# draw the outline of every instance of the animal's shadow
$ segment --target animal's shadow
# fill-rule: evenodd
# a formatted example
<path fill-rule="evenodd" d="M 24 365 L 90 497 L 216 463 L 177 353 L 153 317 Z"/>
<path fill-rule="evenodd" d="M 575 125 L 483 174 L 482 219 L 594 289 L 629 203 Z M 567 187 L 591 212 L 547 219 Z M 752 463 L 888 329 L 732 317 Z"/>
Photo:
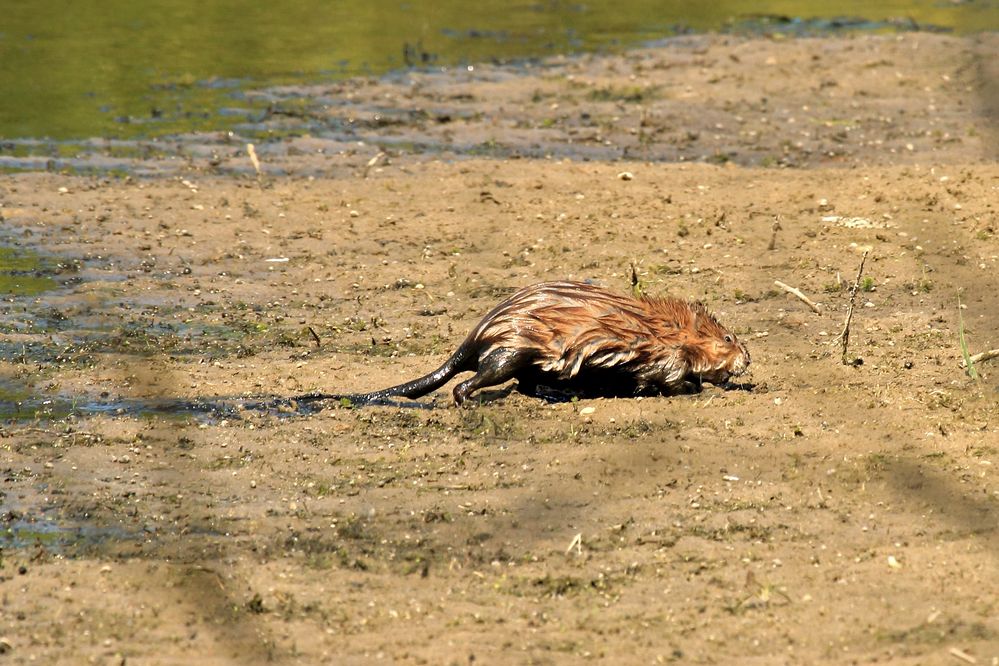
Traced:
<path fill-rule="evenodd" d="M 611 381 L 602 383 L 587 382 L 578 384 L 569 382 L 557 383 L 517 383 L 516 390 L 525 395 L 542 399 L 550 403 L 559 403 L 585 399 L 655 397 L 670 397 L 684 395 L 695 395 L 703 392 L 704 384 L 699 381 L 687 381 L 674 391 L 663 391 L 656 388 L 637 390 L 632 383 Z M 728 382 L 717 387 L 724 390 L 753 391 L 756 385 L 751 383 L 734 383 Z"/>
<path fill-rule="evenodd" d="M 449 407 L 453 404 L 449 397 L 431 396 L 429 400 L 377 399 L 364 402 L 352 402 L 346 397 L 321 400 L 301 400 L 294 397 L 270 396 L 220 396 L 212 398 L 182 399 L 124 400 L 106 403 L 96 402 L 77 406 L 78 411 L 99 414 L 192 418 L 203 421 L 239 420 L 250 414 L 269 415 L 278 418 L 306 417 L 330 408 L 353 409 L 368 407 L 382 407 L 430 410 Z M 495 389 L 482 390 L 467 401 L 469 406 L 491 404 L 505 399 L 515 392 L 553 404 L 585 399 L 652 397 L 672 395 L 690 395 L 702 392 L 703 388 L 699 383 L 686 385 L 685 390 L 668 394 L 657 391 L 635 391 L 633 387 L 611 384 L 598 385 L 549 382 L 544 384 L 517 381 Z M 730 391 L 754 391 L 758 385 L 751 383 L 728 383 L 718 388 Z"/>

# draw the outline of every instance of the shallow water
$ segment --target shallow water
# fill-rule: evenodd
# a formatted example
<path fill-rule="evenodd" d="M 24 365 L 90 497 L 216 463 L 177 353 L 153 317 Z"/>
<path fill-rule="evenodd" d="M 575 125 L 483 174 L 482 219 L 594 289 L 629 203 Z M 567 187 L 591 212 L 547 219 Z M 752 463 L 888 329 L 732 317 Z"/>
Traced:
<path fill-rule="evenodd" d="M 0 294 L 10 297 L 15 296 L 31 296 L 57 287 L 58 283 L 53 277 L 57 262 L 30 251 L 17 248 L 0 246 Z"/>
<path fill-rule="evenodd" d="M 279 84 L 320 82 L 357 75 L 377 75 L 406 66 L 443 67 L 468 63 L 620 48 L 692 31 L 727 30 L 803 34 L 841 30 L 890 30 L 929 27 L 962 33 L 999 29 L 999 3 L 919 1 L 871 3 L 813 0 L 809 2 L 728 0 L 712 3 L 644 0 L 572 2 L 552 1 L 515 3 L 418 0 L 267 3 L 243 3 L 232 0 L 198 3 L 187 0 L 154 0 L 144 3 L 107 0 L 97 11 L 89 4 L 39 0 L 5 7 L 0 36 L 0 156 L 48 158 L 5 163 L 8 169 L 46 168 L 72 156 L 78 145 L 45 142 L 41 147 L 1 141 L 19 138 L 81 139 L 95 137 L 135 139 L 187 132 L 224 130 L 266 109 L 266 102 L 246 98 L 245 90 Z M 862 21 L 829 20 L 839 17 L 863 17 Z"/>
<path fill-rule="evenodd" d="M 121 527 L 98 527 L 90 524 L 62 521 L 45 516 L 33 515 L 9 508 L 0 510 L 0 520 L 4 520 L 4 524 L 0 527 L 0 549 L 12 549 L 41 547 L 50 552 L 57 553 L 70 549 L 91 547 L 111 540 L 118 541 L 148 538 L 148 534 L 130 532 Z"/>

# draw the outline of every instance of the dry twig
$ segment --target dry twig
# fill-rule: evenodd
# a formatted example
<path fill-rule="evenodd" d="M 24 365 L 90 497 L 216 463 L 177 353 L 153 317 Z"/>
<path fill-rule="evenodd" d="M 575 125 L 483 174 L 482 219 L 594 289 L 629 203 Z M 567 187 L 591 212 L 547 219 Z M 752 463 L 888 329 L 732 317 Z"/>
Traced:
<path fill-rule="evenodd" d="M 788 293 L 796 297 L 810 307 L 811 310 L 817 314 L 821 314 L 821 311 L 818 305 L 811 300 L 802 292 L 798 289 L 790 286 L 780 281 L 775 280 L 774 284 Z"/>
<path fill-rule="evenodd" d="M 630 265 L 631 275 L 631 287 L 632 293 L 635 298 L 640 298 L 644 291 L 644 287 L 639 276 L 636 264 L 633 260 Z"/>
<path fill-rule="evenodd" d="M 317 348 L 321 348 L 321 340 L 319 336 L 314 329 L 310 326 L 308 326 L 308 331 L 312 336 L 317 346 Z"/>
<path fill-rule="evenodd" d="M 259 160 L 253 143 L 246 143 L 246 149 L 252 164 L 254 168 L 258 179 L 262 177 L 262 172 L 261 165 Z"/>
<path fill-rule="evenodd" d="M 772 227 L 772 233 L 770 241 L 767 248 L 770 252 L 776 249 L 776 245 L 777 235 L 778 231 L 782 229 L 780 222 L 782 216 L 776 215 Z"/>
<path fill-rule="evenodd" d="M 849 364 L 847 360 L 847 354 L 850 330 L 855 303 L 857 294 L 860 289 L 860 282 L 866 260 L 870 250 L 866 250 L 862 257 L 855 281 L 851 288 L 850 300 L 849 307 L 843 330 L 839 336 L 842 346 L 842 363 Z"/>
<path fill-rule="evenodd" d="M 973 365 L 981 362 L 990 360 L 999 357 L 999 349 L 993 349 L 970 356 L 970 360 Z M 962 367 L 966 367 L 966 364 L 962 359 L 961 364 Z"/>
<path fill-rule="evenodd" d="M 960 660 L 970 664 L 977 664 L 977 659 L 971 655 L 956 647 L 951 647 L 948 652 L 952 656 Z"/>
<path fill-rule="evenodd" d="M 378 163 L 386 158 L 387 154 L 383 151 L 379 151 L 376 155 L 369 160 L 363 169 L 362 174 L 362 178 L 367 178 L 369 173 L 371 169 L 378 165 Z"/>

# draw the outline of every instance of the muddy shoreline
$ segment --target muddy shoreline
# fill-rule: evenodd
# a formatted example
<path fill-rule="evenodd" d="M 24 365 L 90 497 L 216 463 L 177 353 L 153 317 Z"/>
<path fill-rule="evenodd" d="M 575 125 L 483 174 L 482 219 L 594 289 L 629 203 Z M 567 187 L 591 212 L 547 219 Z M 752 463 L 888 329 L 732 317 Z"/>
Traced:
<path fill-rule="evenodd" d="M 325 127 L 353 125 L 337 137 L 298 136 L 257 146 L 264 175 L 257 177 L 241 140 L 209 141 L 184 157 L 130 162 L 131 177 L 29 173 L 0 176 L 0 212 L 7 237 L 51 260 L 25 272 L 62 286 L 5 298 L 0 387 L 35 411 L 0 423 L 4 475 L 0 579 L 5 657 L 12 663 L 466 663 L 935 663 L 999 660 L 997 598 L 999 390 L 993 361 L 973 380 L 961 369 L 960 329 L 973 353 L 999 346 L 996 126 L 992 35 L 962 38 L 919 34 L 808 40 L 704 38 L 676 47 L 554 61 L 535 73 L 488 67 L 448 79 L 414 72 L 406 80 L 352 81 L 330 88 L 269 91 L 270 96 L 311 100 Z M 745 340 L 753 356 L 751 392 L 707 388 L 693 396 L 547 403 L 502 388 L 465 410 L 448 407 L 444 388 L 433 410 L 336 407 L 307 415 L 238 410 L 229 417 L 158 413 L 130 406 L 384 387 L 435 368 L 488 309 L 513 288 L 546 279 L 589 279 L 626 292 L 633 264 L 646 290 L 702 300 Z M 851 366 L 842 363 L 837 342 L 862 253 L 869 252 L 850 341 Z M 797 287 L 819 304 L 818 314 L 774 286 L 775 279 Z"/>

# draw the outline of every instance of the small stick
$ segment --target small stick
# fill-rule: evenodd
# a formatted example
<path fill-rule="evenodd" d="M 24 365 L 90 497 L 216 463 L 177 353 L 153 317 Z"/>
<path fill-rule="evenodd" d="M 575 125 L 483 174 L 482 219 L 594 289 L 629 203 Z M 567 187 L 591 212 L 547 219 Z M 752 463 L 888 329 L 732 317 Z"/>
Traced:
<path fill-rule="evenodd" d="M 246 143 L 246 149 L 252 164 L 256 172 L 258 179 L 262 177 L 261 165 L 255 150 L 255 147 L 253 143 Z"/>
<path fill-rule="evenodd" d="M 960 660 L 970 664 L 977 664 L 977 659 L 971 655 L 956 647 L 951 647 L 948 652 L 952 656 Z"/>
<path fill-rule="evenodd" d="M 386 157 L 386 153 L 384 151 L 380 151 L 368 161 L 362 172 L 362 177 L 367 178 L 369 173 L 371 169 L 377 165 L 379 161 Z"/>
<path fill-rule="evenodd" d="M 811 310 L 817 314 L 821 314 L 821 311 L 818 305 L 812 301 L 803 293 L 798 289 L 790 286 L 778 280 L 775 280 L 774 284 L 786 292 L 796 297 L 809 306 Z"/>
<path fill-rule="evenodd" d="M 577 551 L 577 555 L 582 555 L 582 533 L 576 534 L 566 550 L 566 555 L 569 555 L 572 551 L 575 547 Z"/>
<path fill-rule="evenodd" d="M 770 252 L 776 249 L 777 232 L 782 229 L 780 222 L 780 215 L 776 215 L 772 227 L 772 235 L 769 243 L 767 248 Z"/>
<path fill-rule="evenodd" d="M 630 265 L 631 275 L 631 288 L 634 297 L 639 298 L 642 296 L 644 290 L 637 270 L 637 266 L 633 260 Z"/>
<path fill-rule="evenodd" d="M 321 342 L 320 338 L 314 329 L 310 326 L 308 326 L 308 330 L 312 336 L 315 341 L 317 348 L 321 347 Z"/>
<path fill-rule="evenodd" d="M 866 250 L 862 257 L 855 281 L 851 288 L 850 302 L 846 319 L 843 330 L 839 337 L 842 344 L 842 362 L 847 365 L 847 354 L 850 329 L 857 293 L 860 287 L 860 282 L 866 260 L 869 250 Z"/>
<path fill-rule="evenodd" d="M 981 362 L 990 360 L 999 357 L 999 349 L 993 349 L 970 356 L 970 360 L 973 365 Z M 963 367 L 967 366 L 962 359 L 961 365 Z"/>

